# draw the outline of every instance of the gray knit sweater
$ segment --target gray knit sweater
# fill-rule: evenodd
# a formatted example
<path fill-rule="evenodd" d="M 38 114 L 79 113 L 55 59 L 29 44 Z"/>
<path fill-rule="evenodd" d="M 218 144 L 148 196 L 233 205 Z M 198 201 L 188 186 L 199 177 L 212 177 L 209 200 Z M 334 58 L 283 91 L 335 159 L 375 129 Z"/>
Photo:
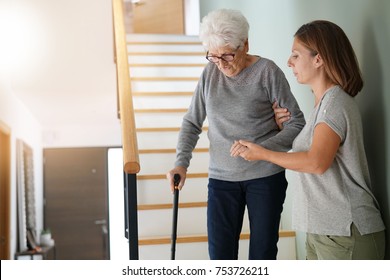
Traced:
<path fill-rule="evenodd" d="M 230 156 L 230 148 L 235 140 L 243 139 L 252 141 L 265 147 L 277 151 L 290 151 L 294 139 L 302 129 L 305 123 L 304 117 L 293 95 L 283 72 L 274 62 L 265 58 L 260 58 L 257 62 L 244 69 L 237 75 L 233 77 L 227 77 L 219 70 L 215 64 L 210 63 L 205 67 L 195 91 L 189 108 L 183 119 L 177 146 L 177 155 L 175 166 L 189 167 L 192 152 L 199 138 L 206 115 L 209 124 L 208 133 L 210 149 L 209 178 L 230 181 L 242 181 L 269 176 L 281 172 L 283 168 L 265 161 L 257 161 L 249 162 L 239 157 L 235 158 Z M 292 118 L 284 124 L 283 131 L 279 130 L 274 119 L 272 104 L 277 99 L 279 106 L 287 108 L 291 113 Z"/>

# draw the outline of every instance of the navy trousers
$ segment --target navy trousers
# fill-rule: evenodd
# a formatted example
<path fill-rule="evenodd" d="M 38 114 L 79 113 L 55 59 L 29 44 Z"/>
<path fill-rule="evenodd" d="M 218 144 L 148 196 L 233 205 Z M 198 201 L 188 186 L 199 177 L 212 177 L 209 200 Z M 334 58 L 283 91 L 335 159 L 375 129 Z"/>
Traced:
<path fill-rule="evenodd" d="M 239 240 L 243 222 L 245 207 L 247 207 L 250 226 L 249 260 L 272 260 L 276 259 L 277 251 L 277 244 L 279 237 L 279 225 L 287 188 L 287 183 L 284 170 L 283 172 L 267 177 L 245 181 L 237 182 L 223 181 L 210 178 L 208 188 L 208 197 L 207 220 L 208 237 L 209 255 L 211 260 L 233 260 L 238 258 Z"/>

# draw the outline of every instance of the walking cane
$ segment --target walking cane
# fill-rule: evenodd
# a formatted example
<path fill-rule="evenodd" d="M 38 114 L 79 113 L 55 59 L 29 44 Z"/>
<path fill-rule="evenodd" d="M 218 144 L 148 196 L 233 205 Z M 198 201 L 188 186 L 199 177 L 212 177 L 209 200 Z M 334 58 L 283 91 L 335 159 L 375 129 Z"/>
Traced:
<path fill-rule="evenodd" d="M 175 260 L 176 243 L 177 233 L 177 227 L 178 211 L 179 193 L 179 189 L 177 188 L 179 184 L 181 179 L 179 174 L 175 174 L 174 177 L 174 193 L 173 212 L 173 222 L 172 227 L 171 246 L 171 260 Z"/>

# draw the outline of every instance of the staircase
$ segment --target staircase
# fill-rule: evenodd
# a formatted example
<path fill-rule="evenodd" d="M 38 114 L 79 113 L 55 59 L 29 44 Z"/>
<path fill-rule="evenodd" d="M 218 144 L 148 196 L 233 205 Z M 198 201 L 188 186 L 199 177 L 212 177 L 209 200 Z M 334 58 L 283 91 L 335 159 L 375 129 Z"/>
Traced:
<path fill-rule="evenodd" d="M 165 175 L 173 166 L 175 159 L 175 148 L 182 119 L 189 105 L 199 77 L 206 63 L 205 54 L 202 46 L 196 37 L 172 35 L 159 35 L 127 34 L 127 41 L 128 57 L 138 142 L 141 170 L 137 176 L 138 208 L 139 258 L 143 260 L 152 259 L 170 259 L 170 240 L 172 225 L 172 203 L 173 197 L 169 189 L 169 185 Z M 176 253 L 176 259 L 208 259 L 206 226 L 208 154 L 207 123 L 206 119 L 204 129 L 192 158 L 187 177 L 186 184 L 180 194 L 179 212 Z M 279 245 L 278 259 L 295 259 L 295 233 L 290 231 L 281 231 Z M 245 217 L 240 244 L 240 259 L 247 259 L 248 249 L 249 226 L 247 217 Z"/>

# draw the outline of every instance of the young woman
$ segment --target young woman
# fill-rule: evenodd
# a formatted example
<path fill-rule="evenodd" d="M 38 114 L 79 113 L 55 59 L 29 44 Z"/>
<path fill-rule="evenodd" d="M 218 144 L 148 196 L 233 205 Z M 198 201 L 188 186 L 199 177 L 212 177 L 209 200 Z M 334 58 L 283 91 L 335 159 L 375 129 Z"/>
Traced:
<path fill-rule="evenodd" d="M 239 156 L 249 161 L 265 160 L 298 172 L 299 183 L 295 189 L 293 224 L 296 230 L 307 232 L 306 250 L 308 259 L 384 259 L 385 241 L 384 226 L 377 202 L 371 190 L 369 172 L 364 147 L 361 117 L 354 98 L 363 87 L 363 82 L 355 54 L 348 38 L 340 27 L 330 21 L 314 21 L 300 27 L 294 37 L 292 52 L 288 62 L 298 82 L 310 86 L 315 98 L 314 109 L 309 117 L 305 126 L 293 142 L 293 152 L 276 152 L 248 141 L 241 140 L 235 142 L 231 149 L 231 156 L 235 157 Z M 288 119 L 288 112 L 275 108 L 276 117 Z"/>

